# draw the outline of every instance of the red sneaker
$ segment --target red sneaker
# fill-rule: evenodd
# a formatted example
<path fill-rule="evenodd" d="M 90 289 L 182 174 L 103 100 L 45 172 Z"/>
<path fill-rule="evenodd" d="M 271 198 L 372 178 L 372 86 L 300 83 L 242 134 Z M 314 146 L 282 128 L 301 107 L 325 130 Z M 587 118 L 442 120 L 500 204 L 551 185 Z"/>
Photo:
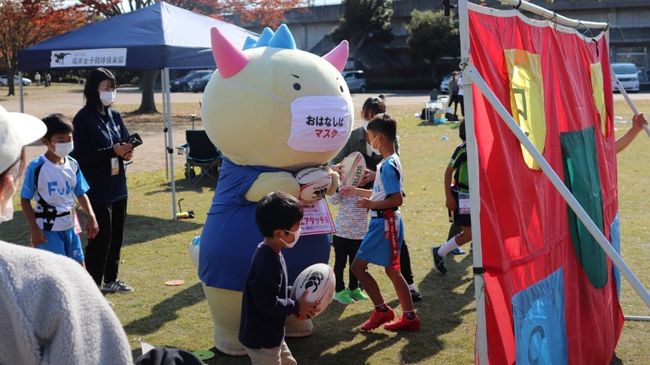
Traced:
<path fill-rule="evenodd" d="M 368 320 L 361 325 L 361 331 L 370 331 L 379 327 L 383 324 L 392 321 L 395 317 L 394 311 L 388 306 L 388 310 L 384 312 L 379 311 L 375 309 Z"/>
<path fill-rule="evenodd" d="M 391 331 L 405 330 L 412 331 L 419 331 L 420 327 L 420 321 L 417 315 L 413 319 L 409 319 L 403 314 L 400 318 L 396 319 L 391 322 L 384 325 L 384 329 Z"/>

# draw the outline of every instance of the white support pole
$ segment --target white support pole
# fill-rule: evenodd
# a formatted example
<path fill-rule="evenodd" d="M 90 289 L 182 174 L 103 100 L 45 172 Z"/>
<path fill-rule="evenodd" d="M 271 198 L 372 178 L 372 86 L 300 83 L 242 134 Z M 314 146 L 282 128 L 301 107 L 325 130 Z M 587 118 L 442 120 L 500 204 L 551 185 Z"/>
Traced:
<path fill-rule="evenodd" d="M 526 1 L 518 0 L 500 0 L 501 4 L 506 5 L 510 5 L 519 10 L 527 11 L 542 17 L 557 24 L 573 28 L 598 29 L 606 29 L 610 26 L 607 23 L 597 22 L 582 21 L 566 17 L 544 8 Z"/>
<path fill-rule="evenodd" d="M 650 307 L 650 294 L 632 271 L 614 249 L 611 244 L 595 224 L 542 155 L 527 137 L 507 110 L 494 94 L 474 66 L 470 64 L 466 69 L 466 73 L 478 87 L 520 142 L 532 156 L 539 165 L 548 178 L 596 241 L 626 278 L 649 309 Z"/>
<path fill-rule="evenodd" d="M 169 81 L 169 69 L 164 67 L 162 75 L 162 81 L 164 108 L 164 114 L 166 137 L 165 156 L 169 158 L 169 169 L 171 181 L 172 203 L 172 219 L 176 221 L 176 189 L 174 169 L 173 142 L 173 136 L 171 114 L 171 105 Z"/>
<path fill-rule="evenodd" d="M 20 112 L 23 113 L 24 113 L 24 94 L 23 79 L 23 75 L 22 71 L 20 71 L 18 72 L 19 84 L 20 104 Z M 8 82 L 10 82 L 9 79 Z"/>
<path fill-rule="evenodd" d="M 628 315 L 623 317 L 625 318 L 623 319 L 630 321 L 646 321 L 650 322 L 650 317 L 646 316 L 638 316 Z"/>
<path fill-rule="evenodd" d="M 617 76 L 612 70 L 611 74 L 616 83 L 617 87 L 619 91 L 626 101 L 632 110 L 635 116 L 639 114 L 640 114 L 638 110 L 628 94 L 625 90 L 621 82 Z M 646 125 L 645 124 L 644 129 L 649 137 L 650 137 L 650 126 Z"/>
<path fill-rule="evenodd" d="M 464 114 L 468 160 L 468 176 L 470 192 L 470 208 L 472 228 L 473 263 L 476 315 L 476 345 L 475 364 L 488 365 L 488 353 L 486 319 L 484 273 L 482 255 L 482 246 L 480 224 L 480 203 L 479 172 L 478 151 L 474 128 L 473 95 L 471 78 L 463 72 L 463 82 L 462 86 L 464 95 Z M 470 54 L 468 0 L 459 0 L 458 4 L 461 50 L 461 60 L 465 63 L 469 62 Z"/>

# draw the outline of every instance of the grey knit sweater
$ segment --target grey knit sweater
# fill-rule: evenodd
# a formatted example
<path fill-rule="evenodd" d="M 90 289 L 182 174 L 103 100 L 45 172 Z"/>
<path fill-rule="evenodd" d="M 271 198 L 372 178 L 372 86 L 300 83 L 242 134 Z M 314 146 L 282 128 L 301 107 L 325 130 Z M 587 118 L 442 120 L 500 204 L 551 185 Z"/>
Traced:
<path fill-rule="evenodd" d="M 45 251 L 12 244 L 0 240 L 0 365 L 24 365 L 123 364 L 132 364 L 131 352 L 126 335 L 119 321 L 91 278 L 78 263 L 66 257 Z"/>

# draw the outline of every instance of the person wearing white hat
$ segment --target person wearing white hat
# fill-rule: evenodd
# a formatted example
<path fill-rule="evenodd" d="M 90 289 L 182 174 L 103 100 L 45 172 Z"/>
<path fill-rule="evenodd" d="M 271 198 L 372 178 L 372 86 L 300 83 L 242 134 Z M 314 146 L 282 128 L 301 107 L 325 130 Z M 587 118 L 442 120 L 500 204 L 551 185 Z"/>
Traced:
<path fill-rule="evenodd" d="M 0 232 L 0 364 L 42 365 L 75 364 L 132 364 L 132 357 L 127 337 L 119 321 L 91 278 L 81 266 L 70 258 L 44 251 L 5 242 Z M 24 170 L 24 146 L 40 139 L 47 132 L 43 122 L 32 116 L 20 113 L 10 113 L 0 106 L 0 224 L 13 219 L 13 196 L 17 190 Z"/>

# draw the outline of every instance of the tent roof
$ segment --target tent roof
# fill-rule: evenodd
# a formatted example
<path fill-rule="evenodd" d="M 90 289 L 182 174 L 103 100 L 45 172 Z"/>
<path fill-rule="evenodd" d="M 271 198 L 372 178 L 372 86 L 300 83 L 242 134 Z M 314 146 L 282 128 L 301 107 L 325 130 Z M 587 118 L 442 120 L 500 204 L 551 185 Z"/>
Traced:
<path fill-rule="evenodd" d="M 83 27 L 47 40 L 20 51 L 19 58 L 19 70 L 35 70 L 55 68 L 85 68 L 101 66 L 135 69 L 188 68 L 215 68 L 211 52 L 210 28 L 217 27 L 235 46 L 242 47 L 247 37 L 257 38 L 256 34 L 232 24 L 188 11 L 161 1 L 148 7 L 87 25 Z M 103 61 L 89 63 L 91 56 L 114 55 L 125 54 L 127 55 L 117 67 L 114 63 L 99 64 Z M 80 52 L 66 52 L 68 59 L 64 62 L 55 62 L 54 51 L 70 51 L 72 50 L 99 50 L 84 53 Z M 82 61 L 72 64 L 72 57 L 79 57 Z M 113 51 L 98 51 L 112 49 Z"/>

